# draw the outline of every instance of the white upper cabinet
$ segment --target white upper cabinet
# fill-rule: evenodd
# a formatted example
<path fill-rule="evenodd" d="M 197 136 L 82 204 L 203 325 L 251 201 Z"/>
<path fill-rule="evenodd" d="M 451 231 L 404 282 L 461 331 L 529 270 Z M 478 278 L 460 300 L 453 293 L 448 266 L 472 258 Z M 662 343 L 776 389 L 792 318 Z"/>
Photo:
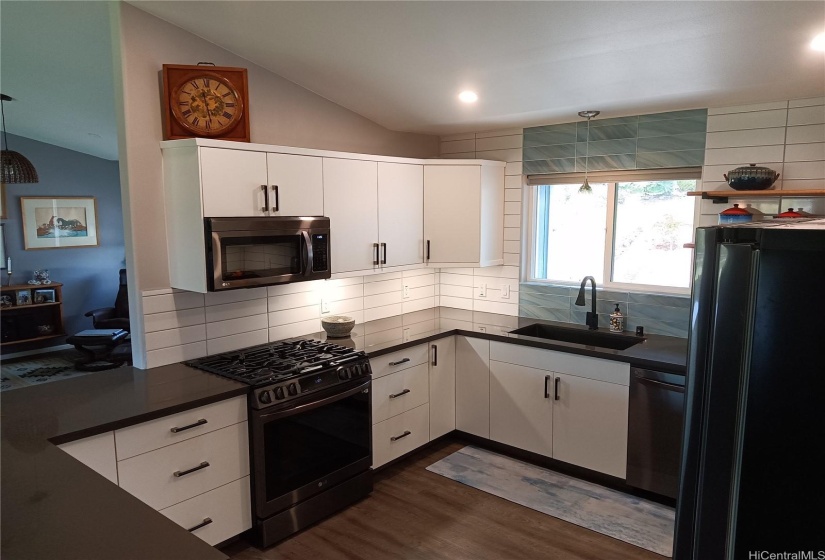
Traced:
<path fill-rule="evenodd" d="M 425 262 L 435 266 L 493 266 L 503 264 L 504 178 L 504 166 L 495 162 L 476 162 L 468 164 L 442 165 L 424 165 L 424 222 Z"/>
<path fill-rule="evenodd" d="M 323 158 L 324 190 L 324 208 L 330 220 L 331 256 L 332 273 L 350 272 L 371 269 L 377 265 L 379 248 L 378 231 L 377 162 L 346 159 Z"/>
<path fill-rule="evenodd" d="M 217 148 L 200 148 L 200 177 L 203 205 L 203 217 L 268 216 L 265 200 L 268 186 L 267 163 L 267 154 L 260 152 L 233 150 Z"/>
<path fill-rule="evenodd" d="M 385 267 L 422 264 L 424 255 L 423 228 L 423 165 L 379 162 L 378 167 L 378 241 L 380 245 L 380 266 Z"/>
<path fill-rule="evenodd" d="M 268 153 L 266 157 L 268 176 L 269 200 L 269 216 L 324 216 L 322 157 L 317 157 L 275 153 Z"/>

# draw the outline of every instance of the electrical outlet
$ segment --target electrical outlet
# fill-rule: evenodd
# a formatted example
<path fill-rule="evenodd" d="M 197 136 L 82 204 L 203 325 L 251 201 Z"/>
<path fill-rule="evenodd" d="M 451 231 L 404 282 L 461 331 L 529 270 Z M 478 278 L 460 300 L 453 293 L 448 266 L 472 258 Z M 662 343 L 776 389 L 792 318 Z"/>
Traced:
<path fill-rule="evenodd" d="M 502 285 L 501 292 L 501 298 L 504 299 L 509 299 L 510 297 L 510 288 L 509 284 L 504 284 L 506 285 Z"/>
<path fill-rule="evenodd" d="M 403 298 L 405 298 L 405 299 L 410 297 L 410 289 L 408 285 L 404 285 L 403 288 Z"/>
<path fill-rule="evenodd" d="M 406 342 L 410 341 L 411 337 L 411 329 L 409 328 L 404 328 L 402 331 L 402 342 Z"/>
<path fill-rule="evenodd" d="M 330 308 L 329 301 L 327 300 L 322 299 L 321 304 L 321 313 L 323 314 L 328 313 L 330 312 Z"/>
<path fill-rule="evenodd" d="M 477 328 L 478 332 L 487 332 L 487 330 L 486 326 L 478 326 Z"/>
<path fill-rule="evenodd" d="M 479 289 L 479 293 L 478 296 L 482 298 L 486 298 L 487 296 L 487 285 L 485 284 L 481 284 Z"/>

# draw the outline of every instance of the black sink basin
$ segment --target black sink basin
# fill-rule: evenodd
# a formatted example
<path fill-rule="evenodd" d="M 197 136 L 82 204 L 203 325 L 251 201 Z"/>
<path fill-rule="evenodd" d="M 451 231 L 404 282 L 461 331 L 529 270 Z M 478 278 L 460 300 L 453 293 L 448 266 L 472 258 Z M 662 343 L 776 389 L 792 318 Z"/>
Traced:
<path fill-rule="evenodd" d="M 511 331 L 509 333 L 546 339 L 619 350 L 624 350 L 644 341 L 644 337 L 640 337 L 608 332 L 568 328 L 536 323 Z"/>

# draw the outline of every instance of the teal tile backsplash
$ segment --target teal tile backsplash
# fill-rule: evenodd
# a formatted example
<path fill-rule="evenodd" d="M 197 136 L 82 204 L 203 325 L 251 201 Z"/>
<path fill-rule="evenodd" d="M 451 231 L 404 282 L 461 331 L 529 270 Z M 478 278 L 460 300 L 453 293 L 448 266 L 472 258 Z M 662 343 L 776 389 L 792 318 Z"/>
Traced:
<path fill-rule="evenodd" d="M 643 326 L 647 333 L 687 338 L 689 326 L 690 296 L 620 292 L 598 289 L 597 294 L 597 312 L 600 316 L 600 325 L 607 327 L 610 315 L 617 303 L 625 317 L 625 329 L 632 332 L 638 326 Z M 579 287 L 550 285 L 541 283 L 521 283 L 519 295 L 519 316 L 580 324 L 584 324 L 586 312 L 590 310 L 590 289 L 587 290 L 586 305 L 582 307 L 574 305 L 578 293 Z"/>

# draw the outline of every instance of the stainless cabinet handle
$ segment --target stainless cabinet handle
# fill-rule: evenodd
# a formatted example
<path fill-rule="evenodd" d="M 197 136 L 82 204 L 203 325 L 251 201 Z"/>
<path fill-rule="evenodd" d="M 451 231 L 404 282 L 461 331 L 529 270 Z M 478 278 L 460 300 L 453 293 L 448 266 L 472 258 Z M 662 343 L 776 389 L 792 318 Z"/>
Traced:
<path fill-rule="evenodd" d="M 393 442 L 401 439 L 410 435 L 411 435 L 411 431 L 405 431 L 404 433 L 398 436 L 393 436 L 389 439 Z"/>
<path fill-rule="evenodd" d="M 386 265 L 387 263 L 387 244 L 385 243 L 381 243 L 381 246 L 383 250 L 383 257 L 381 260 L 381 264 Z"/>
<path fill-rule="evenodd" d="M 549 389 L 549 383 L 553 376 L 549 375 L 545 375 L 544 386 L 544 396 L 545 400 L 550 398 Z"/>
<path fill-rule="evenodd" d="M 433 353 L 432 364 L 433 366 L 437 366 L 438 358 L 438 351 L 437 344 L 436 346 L 435 344 L 431 346 Z"/>
<path fill-rule="evenodd" d="M 274 198 L 275 200 L 273 208 L 272 206 L 272 211 L 274 212 L 278 212 L 279 210 L 279 186 L 277 185 L 273 185 L 272 190 L 274 194 Z"/>
<path fill-rule="evenodd" d="M 267 185 L 261 185 L 261 190 L 263 191 L 264 195 L 264 205 L 261 209 L 261 211 L 265 213 L 268 211 L 269 207 L 269 196 L 268 192 Z"/>
<path fill-rule="evenodd" d="M 409 362 L 411 360 L 408 358 L 404 358 L 400 360 L 395 362 L 389 362 L 390 367 L 391 366 L 396 366 L 405 363 Z"/>
<path fill-rule="evenodd" d="M 380 264 L 379 253 L 379 244 L 377 243 L 373 243 L 373 249 L 374 253 L 373 266 L 376 266 Z"/>
<path fill-rule="evenodd" d="M 389 395 L 389 399 L 394 399 L 404 395 L 410 393 L 410 389 L 404 389 L 404 390 L 398 393 Z"/>
<path fill-rule="evenodd" d="M 560 394 L 559 390 L 560 384 L 560 378 L 556 376 L 554 387 L 554 400 L 558 401 L 559 399 L 560 401 Z"/>
<path fill-rule="evenodd" d="M 207 423 L 207 419 L 200 419 L 192 424 L 180 427 L 173 427 L 169 430 L 173 433 L 177 433 L 183 431 L 203 425 Z"/>
<path fill-rule="evenodd" d="M 213 521 L 211 518 L 207 517 L 205 518 L 204 518 L 202 522 L 188 529 L 189 532 L 192 532 L 196 530 L 212 523 Z"/>
<path fill-rule="evenodd" d="M 198 471 L 210 466 L 209 462 L 204 461 L 197 466 L 186 470 L 180 471 L 175 471 L 172 475 L 176 477 L 179 477 Z"/>

